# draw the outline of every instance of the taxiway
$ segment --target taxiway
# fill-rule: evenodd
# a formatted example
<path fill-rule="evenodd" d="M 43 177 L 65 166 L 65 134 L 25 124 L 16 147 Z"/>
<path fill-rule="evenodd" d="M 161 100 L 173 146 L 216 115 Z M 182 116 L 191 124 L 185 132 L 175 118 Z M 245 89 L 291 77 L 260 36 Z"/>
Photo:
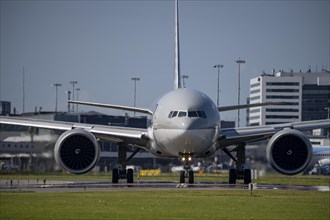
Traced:
<path fill-rule="evenodd" d="M 297 190 L 320 191 L 330 191 L 330 186 L 310 186 L 296 185 L 274 184 L 252 184 L 248 185 L 244 184 L 236 184 L 232 185 L 227 183 L 219 182 L 197 182 L 193 184 L 180 184 L 175 181 L 137 181 L 132 184 L 127 184 L 125 180 L 120 181 L 118 184 L 114 184 L 109 180 L 86 180 L 54 179 L 31 179 L 33 180 L 25 179 L 2 179 L 0 182 L 0 191 L 15 191 L 50 192 L 75 192 L 98 191 L 125 190 L 169 190 L 173 189 L 180 190 L 245 190 L 251 189 L 256 190 Z"/>

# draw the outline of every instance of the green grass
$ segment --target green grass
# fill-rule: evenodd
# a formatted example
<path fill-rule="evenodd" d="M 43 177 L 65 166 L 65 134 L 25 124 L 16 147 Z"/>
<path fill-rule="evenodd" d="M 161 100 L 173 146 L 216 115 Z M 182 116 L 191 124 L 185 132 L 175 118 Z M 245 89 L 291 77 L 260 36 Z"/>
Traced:
<path fill-rule="evenodd" d="M 196 190 L 185 188 L 187 189 L 155 190 L 114 190 L 103 192 L 57 193 L 35 193 L 26 191 L 6 192 L 0 192 L 0 219 L 329 219 L 330 213 L 330 192 L 325 192 L 285 190 L 255 190 L 252 197 L 249 190 Z M 329 185 L 330 176 L 311 176 L 299 175 L 290 177 L 276 174 L 271 174 L 254 181 L 260 184 L 267 184 L 271 183 L 278 184 L 307 185 Z M 15 180 L 26 179 L 67 179 L 71 180 L 78 179 L 111 179 L 110 175 L 69 175 L 65 174 L 47 175 L 26 175 L 0 175 L 0 179 L 11 179 Z M 196 176 L 196 181 L 217 182 L 228 181 L 226 176 L 208 174 L 203 177 Z M 140 180 L 161 180 L 178 181 L 178 174 L 163 174 L 156 177 L 140 177 Z"/>
<path fill-rule="evenodd" d="M 20 192 L 1 192 L 0 197 L 0 219 L 296 219 L 329 219 L 330 213 L 330 192 L 294 191 L 268 190 L 256 190 L 251 197 L 249 190 L 201 190 L 173 189 L 175 190 L 121 191 L 95 192 L 67 193 L 42 193 Z"/>

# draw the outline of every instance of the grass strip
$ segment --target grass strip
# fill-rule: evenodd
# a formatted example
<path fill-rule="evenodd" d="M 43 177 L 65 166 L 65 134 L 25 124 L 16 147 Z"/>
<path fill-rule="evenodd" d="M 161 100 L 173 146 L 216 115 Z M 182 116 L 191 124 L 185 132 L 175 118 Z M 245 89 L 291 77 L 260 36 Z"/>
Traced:
<path fill-rule="evenodd" d="M 43 193 L 21 192 L 0 192 L 0 219 L 303 219 L 329 219 L 330 213 L 330 196 L 329 192 L 325 192 L 272 190 L 258 190 L 254 191 L 252 197 L 249 190 L 197 190 L 176 189 L 172 190 L 155 190 L 119 191 L 97 192 L 65 193 Z"/>

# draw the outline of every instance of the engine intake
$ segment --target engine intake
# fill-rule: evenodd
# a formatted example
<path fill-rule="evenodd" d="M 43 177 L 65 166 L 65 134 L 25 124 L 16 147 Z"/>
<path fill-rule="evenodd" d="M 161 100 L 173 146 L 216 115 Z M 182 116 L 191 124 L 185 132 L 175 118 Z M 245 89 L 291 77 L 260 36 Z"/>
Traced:
<path fill-rule="evenodd" d="M 301 132 L 297 130 L 291 129 L 285 129 L 273 135 L 268 144 L 266 151 L 268 160 L 272 167 L 277 171 L 282 174 L 289 175 L 294 175 L 299 173 L 305 170 L 309 164 L 312 158 L 312 147 L 310 142 L 308 138 Z"/>
<path fill-rule="evenodd" d="M 94 168 L 98 161 L 100 156 L 100 148 L 98 143 L 94 135 L 87 131 L 83 129 L 74 129 L 65 132 L 60 136 L 55 145 L 54 152 L 56 162 L 60 165 L 65 169 L 72 173 L 77 174 L 82 174 L 87 172 Z"/>

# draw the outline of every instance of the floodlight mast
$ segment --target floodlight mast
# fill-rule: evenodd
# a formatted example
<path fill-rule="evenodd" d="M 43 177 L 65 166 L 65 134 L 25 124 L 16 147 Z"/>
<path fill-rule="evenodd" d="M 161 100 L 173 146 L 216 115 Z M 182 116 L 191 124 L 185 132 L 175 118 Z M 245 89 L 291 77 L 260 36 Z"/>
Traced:
<path fill-rule="evenodd" d="M 134 101 L 133 104 L 135 108 L 136 106 L 136 82 L 141 80 L 139 79 L 141 78 L 135 77 L 133 77 L 130 79 L 134 81 Z M 134 111 L 134 115 L 135 117 L 135 113 Z"/>
<path fill-rule="evenodd" d="M 55 87 L 56 91 L 56 95 L 55 108 L 55 113 L 57 113 L 58 99 L 58 87 L 63 85 L 59 84 L 61 83 L 55 83 L 50 86 Z"/>
<path fill-rule="evenodd" d="M 69 90 L 65 92 L 68 94 L 68 113 L 70 113 L 70 104 L 69 100 L 70 100 L 71 91 L 70 92 Z"/>
<path fill-rule="evenodd" d="M 72 92 L 72 100 L 75 101 L 74 95 L 75 91 L 75 84 L 79 83 L 77 82 L 79 81 L 70 81 L 70 85 L 71 83 L 73 87 Z M 74 112 L 74 103 L 72 106 L 72 112 Z"/>
<path fill-rule="evenodd" d="M 224 65 L 220 64 L 217 64 L 213 66 L 213 68 L 217 68 L 217 107 L 219 107 L 219 103 L 220 89 L 220 68 L 223 68 Z"/>
<path fill-rule="evenodd" d="M 238 68 L 239 66 L 238 71 L 238 105 L 240 105 L 240 89 L 241 91 L 240 84 L 240 65 L 246 63 L 246 61 L 241 59 L 240 57 L 239 59 L 234 62 L 238 63 Z M 237 127 L 241 126 L 240 125 L 240 111 L 238 108 L 238 112 L 237 121 L 238 122 Z"/>
<path fill-rule="evenodd" d="M 78 102 L 79 98 L 79 94 L 80 88 L 76 88 L 75 91 L 76 89 L 77 95 L 76 99 Z M 76 112 L 78 112 L 78 106 L 79 106 L 77 103 L 76 108 Z"/>

